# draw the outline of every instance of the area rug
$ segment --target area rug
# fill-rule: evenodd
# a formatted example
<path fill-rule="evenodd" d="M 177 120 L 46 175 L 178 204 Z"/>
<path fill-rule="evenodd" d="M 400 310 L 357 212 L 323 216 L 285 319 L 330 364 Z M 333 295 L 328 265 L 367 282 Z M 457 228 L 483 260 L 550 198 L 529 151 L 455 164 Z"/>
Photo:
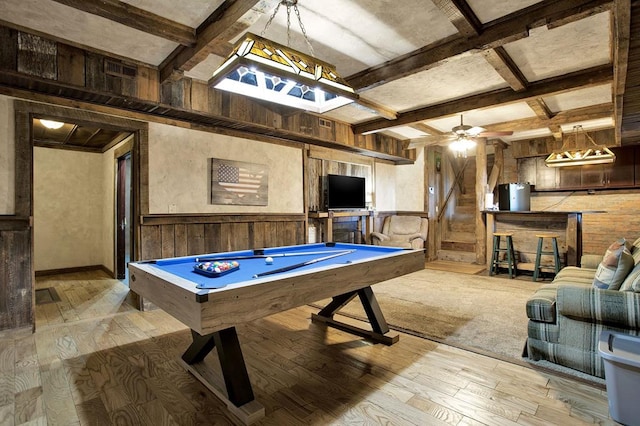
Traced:
<path fill-rule="evenodd" d="M 374 292 L 387 322 L 392 329 L 510 362 L 575 377 L 597 385 L 601 380 L 545 361 L 532 363 L 522 357 L 527 334 L 526 301 L 544 282 L 535 283 L 529 280 L 465 274 L 431 269 L 426 269 L 373 285 Z M 357 297 L 338 312 L 343 315 L 358 319 L 367 319 Z M 329 300 L 316 302 L 313 307 L 323 307 Z"/>
<path fill-rule="evenodd" d="M 373 285 L 372 287 L 389 326 L 436 341 L 460 347 L 468 347 L 509 358 L 520 358 L 527 335 L 527 318 L 525 308 L 526 300 L 540 285 L 530 281 L 512 280 L 486 276 L 472 275 L 436 270 L 427 269 Z M 359 318 L 367 318 L 358 299 L 356 298 L 339 312 Z M 327 301 L 317 303 L 322 306 Z"/>

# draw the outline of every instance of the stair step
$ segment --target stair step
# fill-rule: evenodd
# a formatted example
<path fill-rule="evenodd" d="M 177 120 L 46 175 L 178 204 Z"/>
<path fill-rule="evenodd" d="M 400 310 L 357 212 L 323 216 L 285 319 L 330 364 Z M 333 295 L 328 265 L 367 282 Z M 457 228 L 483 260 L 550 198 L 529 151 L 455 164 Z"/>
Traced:
<path fill-rule="evenodd" d="M 451 216 L 454 217 L 475 217 L 476 213 L 476 207 L 475 205 L 473 206 L 456 206 L 455 210 Z"/>
<path fill-rule="evenodd" d="M 475 235 L 475 231 L 471 233 L 467 232 L 460 232 L 452 231 L 447 233 L 443 236 L 442 241 L 449 241 L 469 243 L 476 243 Z"/>
<path fill-rule="evenodd" d="M 450 222 L 449 225 L 449 229 L 451 232 L 460 233 L 470 233 L 471 235 L 475 235 L 475 225 L 474 223 L 462 222 Z"/>
<path fill-rule="evenodd" d="M 441 249 L 446 250 L 456 251 L 471 252 L 475 253 L 475 242 L 470 242 L 452 241 L 449 240 L 445 241 L 441 241 Z"/>
<path fill-rule="evenodd" d="M 475 252 L 467 252 L 451 250 L 446 250 L 442 249 L 437 251 L 437 258 L 440 260 L 445 260 L 459 262 L 471 263 L 475 262 L 476 258 Z"/>

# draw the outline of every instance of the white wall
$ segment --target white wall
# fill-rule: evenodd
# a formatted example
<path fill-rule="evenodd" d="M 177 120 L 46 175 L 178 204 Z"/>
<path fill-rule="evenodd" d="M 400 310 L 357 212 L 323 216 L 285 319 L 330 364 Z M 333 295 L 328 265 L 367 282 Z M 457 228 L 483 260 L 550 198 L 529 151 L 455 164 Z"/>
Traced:
<path fill-rule="evenodd" d="M 15 147 L 15 134 L 14 130 L 15 124 L 15 120 L 13 104 L 13 99 L 5 96 L 0 96 L 0 215 L 11 215 L 15 214 L 15 199 L 14 195 L 15 175 L 15 159 L 14 155 Z"/>
<path fill-rule="evenodd" d="M 376 189 L 376 209 L 380 211 L 424 211 L 424 150 L 420 149 L 417 153 L 416 161 L 412 164 L 395 166 L 386 163 L 376 162 L 375 167 Z"/>
<path fill-rule="evenodd" d="M 98 265 L 106 264 L 103 257 L 104 247 L 103 223 L 105 213 L 113 209 L 112 205 L 105 205 L 104 188 L 106 183 L 102 171 L 104 157 L 100 154 L 34 147 L 34 265 L 36 271 Z"/>
<path fill-rule="evenodd" d="M 149 123 L 149 209 L 151 214 L 169 214 L 169 206 L 175 205 L 175 213 L 187 214 L 192 213 L 303 213 L 303 192 L 302 153 L 301 149 L 254 141 L 247 139 L 181 128 L 155 123 Z M 268 189 L 268 206 L 213 205 L 209 203 L 210 193 L 209 158 L 265 164 L 269 166 Z"/>

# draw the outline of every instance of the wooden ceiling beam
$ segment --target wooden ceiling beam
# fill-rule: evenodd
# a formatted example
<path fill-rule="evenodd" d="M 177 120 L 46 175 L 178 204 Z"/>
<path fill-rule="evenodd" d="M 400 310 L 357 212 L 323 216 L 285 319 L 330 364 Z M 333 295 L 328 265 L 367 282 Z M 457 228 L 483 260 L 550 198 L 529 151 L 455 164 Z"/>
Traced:
<path fill-rule="evenodd" d="M 237 24 L 238 21 L 242 21 L 242 17 L 259 3 L 259 0 L 225 0 L 223 4 L 196 30 L 196 41 L 195 45 L 190 47 L 180 46 L 166 58 L 160 66 L 160 81 L 163 82 L 169 78 L 175 70 L 183 71 L 192 69 L 196 65 L 204 60 L 211 53 L 216 49 L 220 49 L 220 44 L 228 43 L 229 30 L 239 31 L 242 26 Z"/>
<path fill-rule="evenodd" d="M 463 0 L 433 0 L 433 3 L 446 15 L 449 20 L 464 37 L 469 37 L 476 36 L 481 32 L 482 24 L 467 2 Z"/>
<path fill-rule="evenodd" d="M 546 103 L 543 98 L 538 98 L 534 99 L 527 100 L 528 106 L 532 109 L 538 118 L 543 121 L 547 122 L 555 116 L 550 109 Z M 562 136 L 562 130 L 559 124 L 552 124 L 550 123 L 547 127 L 549 128 L 553 135 L 556 140 L 561 140 Z"/>
<path fill-rule="evenodd" d="M 539 119 L 543 120 L 547 120 L 551 119 L 554 115 L 549 108 L 543 98 L 534 98 L 536 99 L 531 99 L 527 101 L 528 106 L 530 107 Z"/>
<path fill-rule="evenodd" d="M 560 126 L 564 124 L 580 122 L 611 117 L 613 110 L 613 102 L 603 104 L 573 109 L 560 112 L 548 118 L 538 117 L 528 118 L 499 123 L 483 126 L 489 131 L 522 131 L 547 127 L 561 132 Z"/>
<path fill-rule="evenodd" d="M 379 115 L 389 120 L 395 120 L 397 117 L 397 112 L 385 106 L 370 100 L 364 97 L 360 96 L 356 103 L 357 103 L 376 112 Z"/>
<path fill-rule="evenodd" d="M 410 124 L 409 127 L 411 127 L 417 130 L 425 132 L 433 136 L 442 136 L 446 134 L 450 134 L 452 132 L 444 132 L 437 129 L 424 123 L 413 123 L 415 124 Z"/>
<path fill-rule="evenodd" d="M 486 93 L 482 93 L 468 97 L 426 107 L 398 114 L 398 118 L 394 121 L 377 119 L 351 126 L 356 134 L 379 131 L 391 127 L 410 124 L 449 115 L 458 114 L 468 110 L 485 108 L 519 102 L 523 102 L 546 95 L 564 93 L 579 88 L 597 86 L 611 81 L 613 74 L 611 65 L 604 65 L 556 77 L 550 78 L 530 83 L 527 89 L 516 93 L 510 88 L 501 89 Z"/>
<path fill-rule="evenodd" d="M 378 66 L 369 68 L 347 77 L 347 82 L 358 91 L 375 87 L 406 76 L 433 68 L 454 56 L 473 53 L 479 50 L 491 49 L 528 36 L 529 30 L 534 27 L 553 24 L 557 21 L 564 23 L 571 21 L 575 15 L 594 14 L 611 8 L 612 0 L 545 0 L 507 16 L 507 19 L 493 21 L 486 26 L 478 36 L 465 38 L 461 37 L 450 39 L 440 44 L 421 48 Z"/>
<path fill-rule="evenodd" d="M 500 46 L 495 48 L 483 51 L 483 55 L 487 61 L 509 85 L 514 91 L 521 91 L 527 88 L 528 82 L 518 67 L 503 47 Z"/>
<path fill-rule="evenodd" d="M 629 55 L 631 24 L 631 0 L 619 0 L 615 2 L 612 15 L 612 50 L 614 67 L 613 90 L 615 133 L 615 138 L 617 145 L 622 145 L 622 133 L 624 112 L 623 109 L 625 90 L 627 81 L 627 76 Z M 637 11 L 640 6 L 635 6 Z"/>
<path fill-rule="evenodd" d="M 195 29 L 144 10 L 123 2 L 115 0 L 53 0 L 59 3 L 73 8 L 117 22 L 121 24 L 177 43 L 186 46 L 191 46 L 195 44 L 196 40 L 196 36 Z"/>

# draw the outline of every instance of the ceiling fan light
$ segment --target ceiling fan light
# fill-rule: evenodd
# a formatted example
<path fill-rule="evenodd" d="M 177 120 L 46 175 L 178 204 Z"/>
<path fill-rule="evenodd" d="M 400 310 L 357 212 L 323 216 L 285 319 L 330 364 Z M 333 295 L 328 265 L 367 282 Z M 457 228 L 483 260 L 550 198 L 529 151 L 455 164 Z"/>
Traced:
<path fill-rule="evenodd" d="M 450 149 L 460 155 L 464 154 L 466 156 L 467 152 L 472 149 L 476 147 L 476 141 L 465 137 L 460 137 L 452 142 L 449 146 Z"/>
<path fill-rule="evenodd" d="M 40 119 L 41 124 L 47 128 L 50 129 L 55 130 L 60 128 L 64 126 L 63 122 L 54 121 L 52 120 Z"/>

